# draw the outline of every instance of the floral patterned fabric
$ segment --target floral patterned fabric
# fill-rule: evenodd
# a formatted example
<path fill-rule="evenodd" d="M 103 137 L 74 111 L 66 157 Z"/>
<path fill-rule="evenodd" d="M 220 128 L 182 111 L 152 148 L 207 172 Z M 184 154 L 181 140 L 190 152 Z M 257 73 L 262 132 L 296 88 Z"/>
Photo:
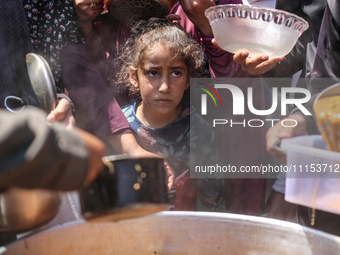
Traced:
<path fill-rule="evenodd" d="M 63 92 L 63 87 L 61 74 L 60 51 L 63 47 L 71 43 L 76 43 L 83 42 L 76 19 L 76 17 L 73 6 L 73 0 L 21 0 L 27 17 L 31 41 L 34 48 L 35 52 L 41 55 L 46 59 L 50 66 L 56 83 L 58 93 Z"/>
<path fill-rule="evenodd" d="M 216 164 L 219 160 L 218 142 L 212 128 L 200 115 L 195 112 L 194 108 L 190 108 L 188 104 L 183 104 L 182 111 L 178 117 L 170 124 L 161 128 L 156 129 L 148 127 L 141 123 L 136 114 L 136 109 L 141 99 L 137 98 L 122 108 L 123 112 L 127 118 L 131 128 L 135 134 L 137 140 L 141 147 L 156 154 L 160 155 L 166 158 L 173 169 L 174 169 L 177 181 L 179 176 L 185 177 L 189 175 L 188 169 L 190 168 L 190 159 L 194 160 L 194 164 L 199 165 L 211 165 Z M 223 184 L 223 179 L 214 179 L 202 178 L 197 181 L 197 210 L 208 211 L 224 211 Z M 170 205 L 174 205 L 175 190 L 172 190 L 169 195 Z"/>

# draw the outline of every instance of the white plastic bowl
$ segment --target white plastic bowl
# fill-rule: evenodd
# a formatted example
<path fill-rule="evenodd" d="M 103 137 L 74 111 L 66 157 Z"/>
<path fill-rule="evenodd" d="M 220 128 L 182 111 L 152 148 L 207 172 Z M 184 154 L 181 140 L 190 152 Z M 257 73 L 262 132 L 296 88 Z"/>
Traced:
<path fill-rule="evenodd" d="M 286 139 L 282 139 L 281 148 L 287 152 L 287 166 L 291 171 L 286 174 L 285 200 L 289 202 L 337 214 L 340 214 L 340 153 L 326 150 L 326 145 L 321 135 L 316 135 L 312 136 L 304 136 Z"/>
<path fill-rule="evenodd" d="M 303 19 L 291 13 L 276 9 L 255 6 L 229 4 L 225 5 L 218 5 L 209 8 L 204 12 L 209 21 L 216 41 L 220 47 L 229 52 L 234 53 L 238 52 L 242 50 L 247 50 L 252 57 L 266 54 L 270 57 L 279 57 L 287 55 L 295 45 L 299 37 L 308 27 L 308 23 Z"/>

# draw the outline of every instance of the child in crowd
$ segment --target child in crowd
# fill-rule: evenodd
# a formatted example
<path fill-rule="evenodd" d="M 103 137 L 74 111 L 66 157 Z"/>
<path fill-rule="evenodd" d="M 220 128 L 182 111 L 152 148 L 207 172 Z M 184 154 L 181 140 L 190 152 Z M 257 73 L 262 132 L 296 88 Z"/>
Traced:
<path fill-rule="evenodd" d="M 189 178 L 190 159 L 194 165 L 212 165 L 219 161 L 218 143 L 212 128 L 189 104 L 187 94 L 190 82 L 190 77 L 198 76 L 204 61 L 204 54 L 201 46 L 195 41 L 179 26 L 167 20 L 156 19 L 148 22 L 144 21 L 138 22 L 132 29 L 132 35 L 128 40 L 121 54 L 116 63 L 118 68 L 117 77 L 119 85 L 127 87 L 130 92 L 138 97 L 123 107 L 123 111 L 128 120 L 140 146 L 149 151 L 161 155 L 167 159 L 177 175 L 174 187 L 169 194 L 170 204 L 176 210 L 186 209 L 210 211 L 224 211 L 223 180 L 203 178 L 194 180 Z M 189 193 L 179 189 L 182 180 L 189 180 L 194 187 L 192 191 L 194 202 L 192 207 L 178 203 L 180 193 Z"/>

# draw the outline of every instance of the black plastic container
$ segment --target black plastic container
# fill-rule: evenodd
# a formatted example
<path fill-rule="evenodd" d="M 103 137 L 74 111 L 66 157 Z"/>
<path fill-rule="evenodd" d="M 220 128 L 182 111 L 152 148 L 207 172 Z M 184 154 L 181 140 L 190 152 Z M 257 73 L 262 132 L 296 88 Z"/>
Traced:
<path fill-rule="evenodd" d="M 115 155 L 102 158 L 107 167 L 102 172 L 89 186 L 80 190 L 79 195 L 83 217 L 88 220 L 93 220 L 114 221 L 137 217 L 166 210 L 167 206 L 167 190 L 163 159 L 159 158 L 132 158 L 125 155 Z"/>

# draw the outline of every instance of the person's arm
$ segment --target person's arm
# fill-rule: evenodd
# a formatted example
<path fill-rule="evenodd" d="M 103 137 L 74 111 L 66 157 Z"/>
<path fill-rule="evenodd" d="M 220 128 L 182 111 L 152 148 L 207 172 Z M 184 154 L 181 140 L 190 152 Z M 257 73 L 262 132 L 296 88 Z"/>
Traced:
<path fill-rule="evenodd" d="M 85 186 L 91 183 L 98 175 L 103 169 L 104 167 L 102 159 L 103 155 L 104 157 L 105 149 L 106 149 L 104 144 L 100 140 L 89 133 L 84 131 L 80 129 L 75 130 L 84 143 L 86 148 L 87 148 L 88 154 L 88 169 L 86 177 L 84 183 Z"/>
<path fill-rule="evenodd" d="M 84 38 L 85 43 L 88 51 L 89 56 L 100 72 L 107 78 L 107 74 L 110 74 L 111 70 L 107 70 L 108 65 L 107 60 L 110 49 L 115 45 L 114 40 L 118 34 L 117 27 L 119 23 L 115 20 L 110 13 L 101 14 L 103 0 L 97 0 L 91 1 L 97 5 L 91 9 L 89 0 L 75 0 L 74 5 L 77 16 L 77 20 Z"/>
<path fill-rule="evenodd" d="M 77 18 L 78 23 L 83 34 L 85 36 L 91 33 L 93 28 L 93 26 L 92 21 L 103 12 L 104 1 L 102 0 L 75 0 L 74 2 L 74 6 Z"/>
<path fill-rule="evenodd" d="M 90 182 L 96 177 L 100 170 L 104 168 L 102 158 L 105 152 L 105 146 L 98 138 L 77 129 L 66 129 L 63 124 L 57 123 L 50 125 L 46 123 L 46 114 L 40 110 L 35 108 L 28 108 L 17 114 L 9 113 L 5 111 L 1 111 L 0 118 L 0 187 L 4 189 L 14 186 L 25 188 L 43 188 L 57 190 L 72 190 L 77 189 Z"/>
<path fill-rule="evenodd" d="M 160 156 L 145 150 L 139 145 L 133 133 L 125 133 L 119 134 L 113 134 L 107 137 L 107 140 L 114 150 L 120 153 L 124 154 L 128 154 L 134 157 L 160 157 Z M 174 171 L 169 164 L 165 158 L 164 160 L 164 164 L 165 172 L 167 179 L 167 185 L 169 190 L 172 190 L 171 189 L 174 184 L 175 179 L 175 175 Z"/>
<path fill-rule="evenodd" d="M 184 11 L 187 16 L 191 21 L 203 34 L 207 35 L 212 36 L 212 30 L 208 20 L 204 14 L 205 10 L 211 7 L 216 5 L 214 0 L 179 0 L 179 2 L 181 5 Z"/>
<path fill-rule="evenodd" d="M 242 70 L 240 65 L 233 60 L 233 54 L 225 51 L 218 47 L 212 41 L 214 38 L 212 34 L 210 24 L 204 14 L 205 9 L 211 6 L 215 5 L 214 1 L 207 0 L 193 1 L 188 1 L 182 0 L 180 5 L 176 5 L 172 12 L 172 13 L 180 15 L 181 19 L 178 23 L 199 42 L 204 46 L 204 51 L 209 61 L 209 65 L 210 73 L 212 78 L 237 77 L 251 77 L 250 74 Z M 217 4 L 241 4 L 242 0 L 220 0 Z"/>
<path fill-rule="evenodd" d="M 281 124 L 281 120 L 268 130 L 266 135 L 267 151 L 280 161 L 282 163 L 286 163 L 286 154 L 282 152 L 277 150 L 273 147 L 274 143 L 281 139 L 288 138 L 296 136 L 308 135 L 306 123 L 306 119 L 302 115 L 298 114 L 294 114 L 290 116 L 285 119 L 291 119 L 296 121 L 297 125 L 293 127 L 286 127 Z"/>
<path fill-rule="evenodd" d="M 76 110 L 75 114 L 77 122 L 77 126 L 101 138 L 105 138 L 109 135 L 126 130 L 130 128 L 129 124 L 126 119 L 112 93 L 107 87 L 106 81 L 91 60 L 89 56 L 85 45 L 79 44 L 67 45 L 62 50 L 63 76 L 65 87 L 68 91 L 69 95 L 73 102 Z"/>

